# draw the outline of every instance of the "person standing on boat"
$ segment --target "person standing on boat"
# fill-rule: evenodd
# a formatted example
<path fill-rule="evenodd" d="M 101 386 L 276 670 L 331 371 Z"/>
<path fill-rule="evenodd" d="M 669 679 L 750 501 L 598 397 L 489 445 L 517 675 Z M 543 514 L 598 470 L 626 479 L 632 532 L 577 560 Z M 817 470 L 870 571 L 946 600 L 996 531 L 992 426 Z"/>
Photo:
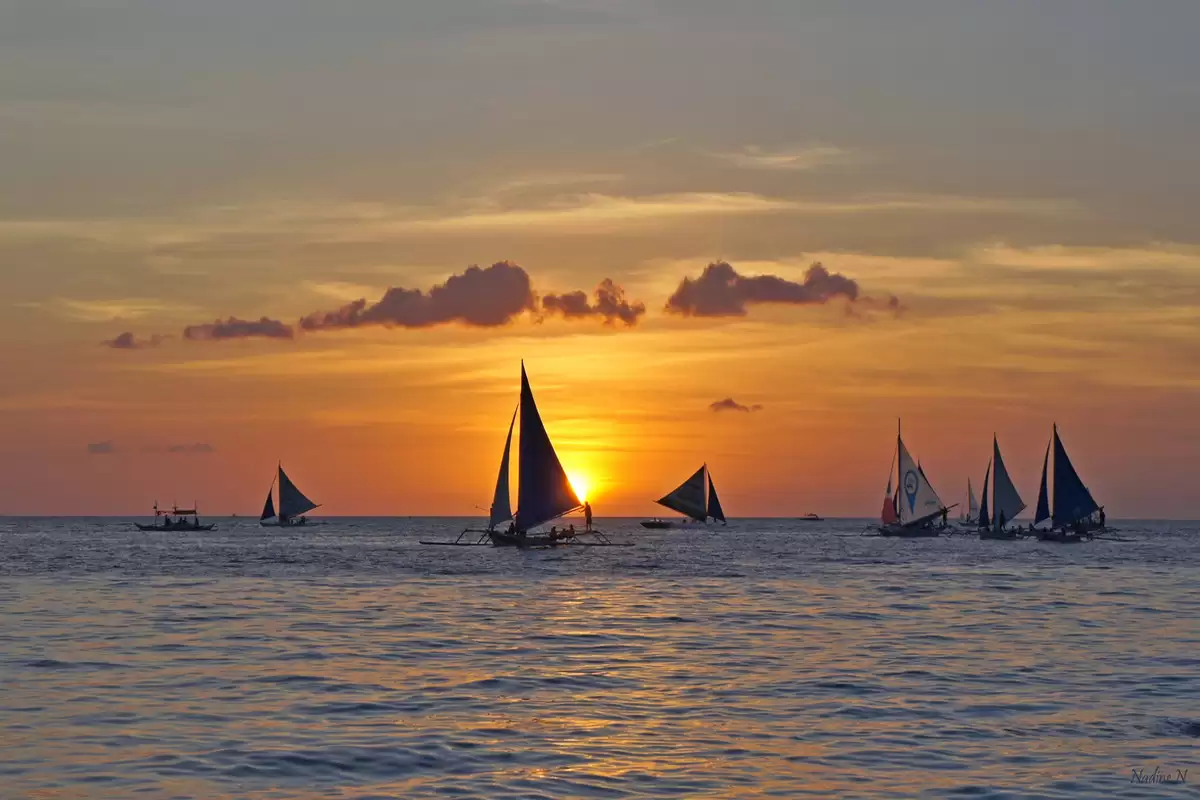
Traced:
<path fill-rule="evenodd" d="M 585 520 L 585 529 L 589 532 L 592 528 L 593 513 L 589 502 L 585 501 L 583 508 Z"/>

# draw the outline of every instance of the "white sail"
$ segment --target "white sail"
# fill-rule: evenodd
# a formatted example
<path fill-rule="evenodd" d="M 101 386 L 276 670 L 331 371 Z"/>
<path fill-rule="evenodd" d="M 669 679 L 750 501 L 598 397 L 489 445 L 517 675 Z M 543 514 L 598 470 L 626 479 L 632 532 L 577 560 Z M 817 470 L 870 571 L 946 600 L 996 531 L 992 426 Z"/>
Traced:
<path fill-rule="evenodd" d="M 995 528 L 1000 529 L 1006 523 L 1011 521 L 1025 508 L 1025 504 L 1019 495 L 1006 469 L 997 444 L 994 438 L 993 471 L 993 490 L 992 523 Z"/>
<path fill-rule="evenodd" d="M 507 436 L 494 494 L 494 498 L 489 513 L 489 527 L 494 527 L 512 519 L 512 514 L 510 501 L 509 470 L 512 436 L 517 413 L 515 409 Z"/>
<path fill-rule="evenodd" d="M 910 524 L 929 519 L 942 512 L 944 506 L 936 492 L 925 477 L 923 472 L 908 451 L 902 440 L 898 439 L 899 462 L 900 500 L 899 519 L 902 524 Z"/>
<path fill-rule="evenodd" d="M 968 480 L 968 493 L 967 491 L 968 503 L 967 518 L 973 520 L 978 518 L 979 512 L 979 505 L 975 495 L 969 477 Z"/>

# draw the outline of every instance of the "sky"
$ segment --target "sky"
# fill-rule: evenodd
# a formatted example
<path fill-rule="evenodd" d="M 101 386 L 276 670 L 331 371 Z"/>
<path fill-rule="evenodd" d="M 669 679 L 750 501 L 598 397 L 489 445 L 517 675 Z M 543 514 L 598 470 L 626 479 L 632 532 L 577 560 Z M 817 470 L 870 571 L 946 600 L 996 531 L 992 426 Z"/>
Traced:
<path fill-rule="evenodd" d="M 729 516 L 878 513 L 901 419 L 906 443 L 946 501 L 961 501 L 967 478 L 981 484 L 995 433 L 1017 486 L 1031 506 L 1053 422 L 1079 471 L 1111 517 L 1198 518 L 1193 466 L 1200 443 L 1200 58 L 1200 3 L 1162 0 L 1152 8 L 1117 0 L 844 0 L 445 0 L 399 3 L 377 0 L 9 0 L 0 4 L 0 514 L 135 514 L 158 502 L 198 503 L 202 512 L 252 514 L 260 509 L 278 461 L 327 514 L 472 514 L 489 503 L 524 360 L 540 411 L 565 467 L 587 490 L 598 515 L 655 515 L 654 501 L 707 462 Z"/>

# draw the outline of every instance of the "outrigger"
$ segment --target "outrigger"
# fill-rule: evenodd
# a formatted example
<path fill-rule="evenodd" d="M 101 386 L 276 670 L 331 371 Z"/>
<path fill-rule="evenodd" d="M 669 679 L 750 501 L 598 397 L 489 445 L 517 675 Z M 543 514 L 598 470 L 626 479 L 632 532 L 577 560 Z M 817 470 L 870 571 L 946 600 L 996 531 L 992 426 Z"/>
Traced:
<path fill-rule="evenodd" d="M 522 361 L 520 398 L 509 427 L 486 528 L 467 528 L 453 541 L 420 541 L 421 545 L 518 547 L 526 549 L 565 546 L 627 546 L 633 543 L 613 542 L 601 531 L 591 526 L 590 506 L 580 501 L 559 460 L 538 412 Z M 512 513 L 509 483 L 511 444 L 518 413 L 520 417 L 517 510 Z M 587 521 L 583 530 L 579 530 L 572 524 L 564 529 L 554 526 L 549 531 L 535 532 L 539 527 L 581 509 L 585 511 Z"/>
<path fill-rule="evenodd" d="M 1067 544 L 1097 538 L 1097 534 L 1106 531 L 1106 519 L 1103 507 L 1098 505 L 1072 465 L 1060 438 L 1055 424 L 1046 450 L 1033 526 L 1050 519 L 1050 529 L 1032 528 L 1032 532 L 1040 541 Z M 1053 467 L 1053 493 L 1049 492 L 1051 467 Z M 1053 448 L 1053 462 L 1049 455 Z"/>
<path fill-rule="evenodd" d="M 892 483 L 893 476 L 890 471 L 886 495 L 882 506 L 880 523 L 877 529 L 877 535 L 888 537 L 914 538 L 937 537 L 941 530 L 933 524 L 940 516 L 945 527 L 948 511 L 958 505 L 945 506 L 942 502 L 926 477 L 919 463 L 914 460 L 902 440 L 898 421 L 896 450 L 893 465 L 897 467 L 895 492 Z"/>
<path fill-rule="evenodd" d="M 140 531 L 161 531 L 165 532 L 186 531 L 210 531 L 215 529 L 215 524 L 200 524 L 197 508 L 183 509 L 174 504 L 171 510 L 159 509 L 156 501 L 153 507 L 156 523 L 149 525 L 134 523 Z M 161 516 L 164 522 L 160 525 L 158 521 Z M 171 520 L 173 514 L 177 519 Z M 186 518 L 192 516 L 191 520 Z"/>

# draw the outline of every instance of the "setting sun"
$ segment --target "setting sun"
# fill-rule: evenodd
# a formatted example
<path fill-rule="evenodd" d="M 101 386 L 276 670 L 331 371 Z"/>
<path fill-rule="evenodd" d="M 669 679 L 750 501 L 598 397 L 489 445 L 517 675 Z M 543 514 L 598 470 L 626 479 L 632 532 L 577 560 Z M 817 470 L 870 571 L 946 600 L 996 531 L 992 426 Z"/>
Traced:
<path fill-rule="evenodd" d="M 590 483 L 587 477 L 579 473 L 568 473 L 568 479 L 579 500 L 581 503 L 587 500 L 590 488 Z"/>

